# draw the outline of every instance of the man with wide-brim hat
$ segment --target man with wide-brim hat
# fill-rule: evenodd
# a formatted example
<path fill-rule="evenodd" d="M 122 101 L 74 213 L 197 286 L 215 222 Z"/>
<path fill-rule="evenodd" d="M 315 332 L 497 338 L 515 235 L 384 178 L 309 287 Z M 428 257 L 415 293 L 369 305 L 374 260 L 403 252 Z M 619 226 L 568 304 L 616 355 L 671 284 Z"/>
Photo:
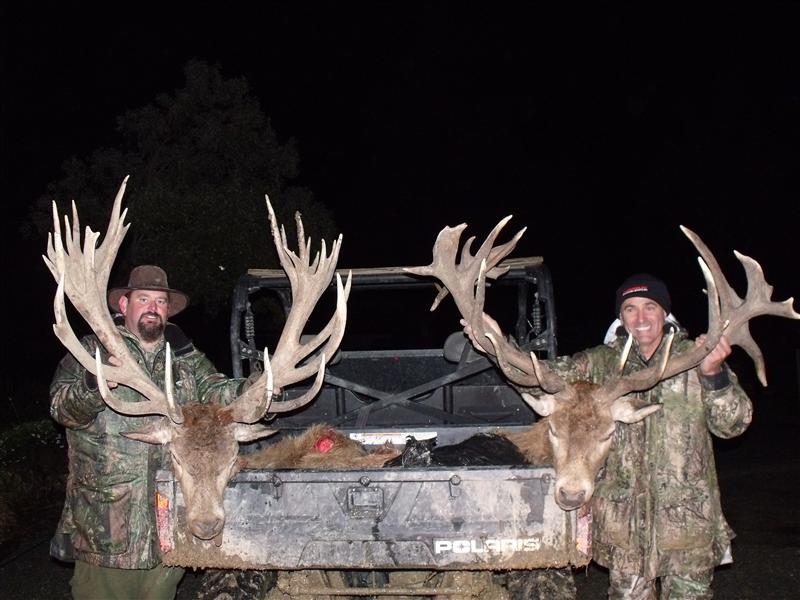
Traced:
<path fill-rule="evenodd" d="M 166 272 L 157 265 L 140 265 L 131 270 L 127 286 L 114 288 L 109 291 L 108 298 L 109 305 L 114 311 L 118 310 L 124 316 L 126 329 L 138 337 L 145 349 L 152 350 L 162 338 L 168 318 L 175 316 L 187 306 L 189 298 L 186 294 L 169 286 Z"/>
<path fill-rule="evenodd" d="M 157 266 L 153 265 L 140 265 L 131 270 L 127 286 L 110 289 L 108 296 L 108 302 L 113 311 L 118 310 L 120 298 L 135 290 L 142 290 L 163 291 L 169 293 L 170 308 L 168 312 L 168 317 L 172 317 L 185 309 L 189 301 L 189 297 L 183 292 L 169 287 L 166 271 Z"/>
<path fill-rule="evenodd" d="M 105 404 L 96 378 L 71 355 L 67 354 L 59 364 L 50 387 L 51 416 L 65 427 L 69 446 L 69 476 L 63 513 L 50 547 L 50 555 L 62 561 L 75 561 L 71 583 L 72 597 L 78 600 L 101 598 L 122 600 L 147 598 L 153 600 L 172 600 L 185 569 L 162 564 L 153 498 L 156 473 L 170 465 L 170 456 L 164 445 L 156 445 L 128 436 L 128 432 L 141 431 L 144 421 L 165 418 L 160 416 L 131 416 L 116 412 Z M 132 358 L 136 360 L 146 376 L 161 387 L 168 376 L 166 366 L 169 354 L 175 399 L 178 404 L 199 403 L 229 404 L 239 393 L 244 380 L 226 378 L 213 364 L 169 318 L 181 312 L 188 304 L 188 295 L 170 287 L 165 270 L 153 265 L 141 265 L 132 269 L 126 286 L 111 289 L 108 294 L 108 304 L 116 314 L 114 320 Z M 104 362 L 120 366 L 118 359 L 108 354 L 95 334 L 90 334 L 80 341 L 91 355 L 98 350 Z M 123 402 L 142 402 L 147 400 L 135 389 L 108 380 L 108 385 Z"/>

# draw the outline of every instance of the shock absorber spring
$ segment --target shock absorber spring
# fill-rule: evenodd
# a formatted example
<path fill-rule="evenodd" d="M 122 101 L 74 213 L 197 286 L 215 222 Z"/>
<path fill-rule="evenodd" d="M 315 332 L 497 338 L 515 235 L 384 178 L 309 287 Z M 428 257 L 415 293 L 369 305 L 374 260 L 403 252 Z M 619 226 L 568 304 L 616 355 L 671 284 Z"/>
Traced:
<path fill-rule="evenodd" d="M 542 316 L 542 309 L 538 293 L 534 294 L 534 300 L 531 311 L 531 328 L 534 335 L 537 336 L 543 331 Z"/>
<path fill-rule="evenodd" d="M 244 318 L 245 334 L 248 344 L 251 348 L 255 348 L 255 330 L 254 315 L 248 302 L 248 306 Z"/>

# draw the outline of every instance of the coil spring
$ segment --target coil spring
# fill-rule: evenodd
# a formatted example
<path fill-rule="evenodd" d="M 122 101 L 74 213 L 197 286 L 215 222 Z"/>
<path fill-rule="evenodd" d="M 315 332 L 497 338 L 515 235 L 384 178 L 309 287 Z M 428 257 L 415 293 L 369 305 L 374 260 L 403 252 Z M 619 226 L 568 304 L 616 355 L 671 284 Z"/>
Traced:
<path fill-rule="evenodd" d="M 533 305 L 531 311 L 531 327 L 534 335 L 538 336 L 543 330 L 542 317 L 542 307 L 537 293 L 535 295 Z"/>
<path fill-rule="evenodd" d="M 255 343 L 255 329 L 254 316 L 252 312 L 248 306 L 247 312 L 246 310 L 244 321 L 245 331 L 245 335 L 249 345 L 252 347 Z"/>

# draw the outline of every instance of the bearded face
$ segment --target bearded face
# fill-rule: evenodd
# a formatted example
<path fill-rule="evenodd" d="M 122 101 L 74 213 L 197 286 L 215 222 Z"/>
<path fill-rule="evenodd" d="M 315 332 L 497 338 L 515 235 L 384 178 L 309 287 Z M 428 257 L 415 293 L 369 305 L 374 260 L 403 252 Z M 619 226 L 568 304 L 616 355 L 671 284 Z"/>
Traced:
<path fill-rule="evenodd" d="M 146 344 L 153 344 L 161 339 L 165 328 L 169 307 L 169 296 L 165 291 L 143 290 L 133 290 L 128 297 L 124 296 L 120 299 L 120 308 L 125 317 L 125 323 L 127 328 Z"/>
<path fill-rule="evenodd" d="M 165 324 L 161 316 L 156 313 L 146 313 L 140 316 L 138 323 L 138 332 L 141 339 L 146 342 L 155 342 L 159 340 L 163 334 L 165 328 Z"/>

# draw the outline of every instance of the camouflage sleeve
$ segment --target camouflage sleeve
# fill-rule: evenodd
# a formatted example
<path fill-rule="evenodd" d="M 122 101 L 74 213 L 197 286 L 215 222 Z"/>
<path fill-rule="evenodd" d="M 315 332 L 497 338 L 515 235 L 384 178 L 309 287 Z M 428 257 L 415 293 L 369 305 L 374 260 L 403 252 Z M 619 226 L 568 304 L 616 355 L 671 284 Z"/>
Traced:
<path fill-rule="evenodd" d="M 199 402 L 206 403 L 230 404 L 240 392 L 245 382 L 245 378 L 229 378 L 222 373 L 218 372 L 216 368 L 206 355 L 195 348 L 189 354 L 186 358 L 194 375 Z"/>
<path fill-rule="evenodd" d="M 98 413 L 105 409 L 105 404 L 96 386 L 91 384 L 95 381 L 93 376 L 85 370 L 71 354 L 67 354 L 59 363 L 50 386 L 50 413 L 53 419 L 66 427 L 77 429 L 84 428 L 90 425 Z M 92 354 L 97 344 L 93 338 L 83 338 L 82 343 Z"/>
<path fill-rule="evenodd" d="M 729 384 L 719 389 L 709 389 L 715 386 L 706 386 L 701 376 L 702 390 L 702 396 L 706 411 L 706 419 L 709 430 L 715 435 L 721 438 L 731 438 L 739 435 L 746 430 L 752 419 L 752 404 L 750 399 L 738 382 L 736 375 L 726 366 Z"/>
<path fill-rule="evenodd" d="M 571 383 L 581 380 L 591 381 L 597 383 L 602 383 L 606 378 L 609 371 L 609 361 L 613 362 L 613 353 L 607 346 L 599 346 L 568 356 L 562 356 L 544 362 L 547 366 L 567 381 Z"/>

